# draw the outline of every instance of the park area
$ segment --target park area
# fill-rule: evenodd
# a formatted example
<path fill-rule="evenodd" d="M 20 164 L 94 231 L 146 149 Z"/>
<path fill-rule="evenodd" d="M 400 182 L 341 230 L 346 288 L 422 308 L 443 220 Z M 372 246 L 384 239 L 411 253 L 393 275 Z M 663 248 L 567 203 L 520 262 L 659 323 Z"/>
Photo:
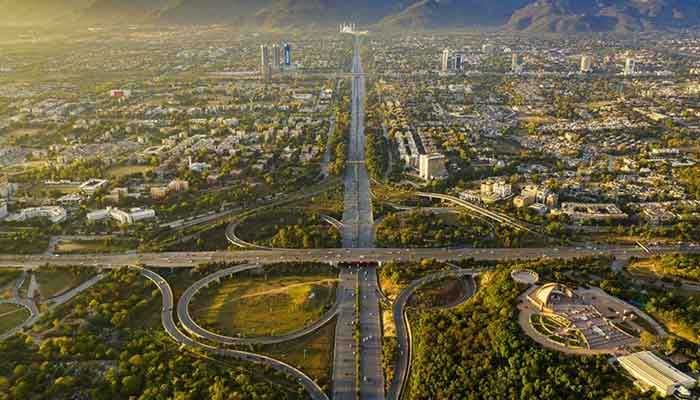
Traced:
<path fill-rule="evenodd" d="M 83 268 L 53 268 L 49 267 L 40 269 L 35 275 L 39 287 L 39 291 L 43 299 L 49 299 L 80 285 L 94 275 L 94 270 Z"/>
<path fill-rule="evenodd" d="M 289 274 L 280 275 L 266 271 L 256 275 L 250 274 L 221 282 L 221 284 L 202 290 L 190 306 L 190 313 L 199 324 L 218 333 L 230 336 L 254 337 L 263 336 L 279 336 L 299 330 L 319 319 L 334 304 L 337 281 L 337 273 L 330 266 L 311 272 L 297 275 Z"/>
<path fill-rule="evenodd" d="M 301 209 L 295 209 L 289 208 L 263 212 L 249 217 L 240 222 L 236 229 L 236 235 L 244 241 L 258 245 L 279 248 L 335 248 L 341 246 L 340 232 L 334 227 L 322 219 L 321 215 Z"/>
<path fill-rule="evenodd" d="M 455 276 L 448 276 L 448 277 L 428 283 L 417 289 L 409 301 L 409 305 L 413 307 L 424 308 L 448 308 L 461 303 L 470 293 L 467 285 L 463 278 Z"/>
<path fill-rule="evenodd" d="M 305 373 L 317 381 L 322 388 L 328 388 L 331 383 L 331 377 L 334 339 L 336 323 L 334 319 L 317 331 L 302 338 L 284 343 L 266 346 L 262 349 L 264 353 L 272 357 L 288 363 L 297 367 Z"/>
<path fill-rule="evenodd" d="M 16 327 L 29 318 L 30 314 L 26 308 L 18 305 L 5 303 L 6 304 L 0 304 L 0 335 L 1 335 Z"/>

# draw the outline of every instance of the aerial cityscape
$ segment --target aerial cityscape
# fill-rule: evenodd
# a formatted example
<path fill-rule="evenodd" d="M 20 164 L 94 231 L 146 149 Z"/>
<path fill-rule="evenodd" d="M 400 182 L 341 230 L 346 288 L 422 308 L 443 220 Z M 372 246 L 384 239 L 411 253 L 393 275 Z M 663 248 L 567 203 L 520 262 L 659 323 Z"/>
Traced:
<path fill-rule="evenodd" d="M 700 6 L 693 0 L 196 0 L 0 0 L 0 400 L 151 400 L 287 400 L 700 399 Z"/>

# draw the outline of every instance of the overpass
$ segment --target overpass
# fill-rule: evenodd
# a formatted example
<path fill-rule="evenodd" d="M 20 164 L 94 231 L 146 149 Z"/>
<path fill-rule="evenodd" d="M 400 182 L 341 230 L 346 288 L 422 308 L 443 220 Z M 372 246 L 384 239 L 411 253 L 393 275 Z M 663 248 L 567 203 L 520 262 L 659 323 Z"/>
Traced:
<path fill-rule="evenodd" d="M 174 296 L 171 287 L 167 281 L 158 274 L 147 269 L 142 268 L 138 268 L 142 275 L 154 283 L 161 292 L 162 298 L 161 321 L 164 329 L 171 338 L 183 348 L 195 350 L 201 350 L 210 354 L 252 362 L 268 366 L 277 371 L 293 377 L 305 388 L 310 398 L 314 400 L 329 400 L 327 396 L 314 380 L 296 368 L 288 364 L 263 355 L 242 351 L 215 347 L 199 342 L 184 334 L 178 327 L 173 317 Z"/>
<path fill-rule="evenodd" d="M 463 259 L 503 261 L 516 260 L 530 260 L 542 258 L 569 259 L 589 257 L 609 256 L 624 259 L 635 258 L 648 258 L 654 255 L 682 253 L 687 254 L 700 254 L 700 247 L 693 244 L 653 246 L 648 247 L 654 254 L 648 253 L 636 245 L 604 246 L 505 248 L 439 248 L 435 249 L 365 248 L 248 250 L 234 251 L 174 252 L 118 254 L 32 255 L 0 255 L 0 268 L 10 268 L 33 269 L 48 265 L 59 267 L 83 266 L 107 269 L 135 265 L 147 265 L 152 268 L 189 268 L 208 263 L 242 262 L 268 263 L 297 261 L 302 262 L 324 262 L 334 264 L 341 263 L 374 262 L 382 263 L 391 261 L 404 262 L 432 259 L 439 261 L 449 261 Z"/>
<path fill-rule="evenodd" d="M 521 222 L 511 217 L 504 214 L 495 212 L 466 201 L 454 196 L 436 193 L 417 192 L 416 195 L 420 197 L 432 199 L 437 199 L 450 202 L 460 207 L 465 209 L 479 217 L 492 220 L 492 221 L 509 226 L 516 229 L 536 234 L 540 234 Z"/>

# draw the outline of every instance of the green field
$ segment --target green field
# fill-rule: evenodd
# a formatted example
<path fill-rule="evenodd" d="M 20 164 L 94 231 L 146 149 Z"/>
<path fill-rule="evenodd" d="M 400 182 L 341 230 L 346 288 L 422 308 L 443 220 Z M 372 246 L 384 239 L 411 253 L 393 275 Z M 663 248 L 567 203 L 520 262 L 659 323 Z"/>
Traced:
<path fill-rule="evenodd" d="M 410 301 L 410 305 L 416 307 L 426 308 L 447 307 L 453 305 L 461 300 L 464 296 L 467 288 L 465 282 L 461 279 L 457 277 L 447 277 L 427 284 L 418 289 L 413 295 Z"/>
<path fill-rule="evenodd" d="M 30 315 L 28 310 L 23 307 L 12 304 L 0 304 L 0 334 L 4 333 L 17 326 L 26 320 Z"/>
<path fill-rule="evenodd" d="M 312 274 L 314 275 L 270 277 L 267 281 L 264 277 L 251 277 L 227 280 L 218 285 L 203 290 L 190 306 L 190 311 L 198 323 L 216 332 L 231 336 L 256 336 L 281 335 L 301 329 L 319 319 L 335 300 L 335 289 L 338 277 L 325 274 Z"/>
<path fill-rule="evenodd" d="M 119 178 L 136 174 L 143 174 L 153 170 L 155 167 L 148 165 L 123 165 L 111 168 L 107 173 L 110 178 Z"/>
<path fill-rule="evenodd" d="M 90 278 L 94 274 L 88 270 L 82 269 L 41 269 L 36 274 L 36 279 L 43 299 L 48 299 L 57 295 L 67 290 L 74 288 Z"/>
<path fill-rule="evenodd" d="M 124 252 L 137 249 L 139 244 L 136 241 L 126 240 L 104 239 L 106 240 L 93 240 L 91 241 L 83 240 L 61 241 L 56 247 L 55 254 L 85 254 L 108 253 L 115 253 Z"/>
<path fill-rule="evenodd" d="M 330 387 L 333 355 L 333 348 L 336 322 L 332 320 L 322 328 L 310 335 L 298 340 L 275 345 L 267 346 L 263 349 L 263 353 L 292 365 L 298 368 L 307 374 L 313 379 L 324 389 Z"/>
<path fill-rule="evenodd" d="M 0 289 L 8 285 L 12 282 L 19 278 L 22 272 L 21 270 L 17 269 L 5 269 L 0 271 Z"/>

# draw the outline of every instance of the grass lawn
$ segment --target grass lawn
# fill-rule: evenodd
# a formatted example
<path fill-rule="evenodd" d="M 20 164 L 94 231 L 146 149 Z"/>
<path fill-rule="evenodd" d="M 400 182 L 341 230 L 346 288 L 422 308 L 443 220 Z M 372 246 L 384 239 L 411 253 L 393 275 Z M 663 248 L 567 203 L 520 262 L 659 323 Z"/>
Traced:
<path fill-rule="evenodd" d="M 316 274 L 300 276 L 275 276 L 266 280 L 262 277 L 248 277 L 240 279 L 235 278 L 203 290 L 190 306 L 190 311 L 200 324 L 222 334 L 233 336 L 254 336 L 281 335 L 298 330 L 319 319 L 334 302 L 337 277 L 326 274 Z"/>
<path fill-rule="evenodd" d="M 0 271 L 0 289 L 8 285 L 13 282 L 21 276 L 22 271 L 18 269 L 4 269 Z"/>
<path fill-rule="evenodd" d="M 36 278 L 42 298 L 48 299 L 73 288 L 79 285 L 90 278 L 94 273 L 85 269 L 72 270 L 66 269 L 40 269 L 36 274 Z"/>
<path fill-rule="evenodd" d="M 153 170 L 155 167 L 148 165 L 122 165 L 110 169 L 107 173 L 110 178 L 119 178 L 135 174 L 142 174 Z"/>
<path fill-rule="evenodd" d="M 30 312 L 23 307 L 12 304 L 0 304 L 0 334 L 4 333 L 17 326 L 23 322 L 28 318 L 29 318 Z"/>
<path fill-rule="evenodd" d="M 11 236 L 1 235 L 0 238 L 0 254 L 39 254 L 44 252 L 47 250 L 49 243 L 48 237 L 40 235 L 32 235 L 30 240 L 12 237 Z"/>
<path fill-rule="evenodd" d="M 447 277 L 447 278 L 426 284 L 415 292 L 410 301 L 411 306 L 426 308 L 445 307 L 455 303 L 464 297 L 466 289 L 465 281 L 457 277 Z"/>
<path fill-rule="evenodd" d="M 107 253 L 117 253 L 135 250 L 138 248 L 138 243 L 127 240 L 108 239 L 106 240 L 98 240 L 88 241 L 84 240 L 62 241 L 56 247 L 55 253 L 60 254 L 84 254 Z"/>
<path fill-rule="evenodd" d="M 47 132 L 43 129 L 35 128 L 18 128 L 20 129 L 15 129 L 3 135 L 0 135 L 0 143 L 9 143 L 16 139 L 27 137 L 32 137 L 40 135 L 43 135 Z"/>
<path fill-rule="evenodd" d="M 292 365 L 298 368 L 307 374 L 319 384 L 323 388 L 327 390 L 330 386 L 333 357 L 333 350 L 336 321 L 332 320 L 322 328 L 312 334 L 300 339 L 286 343 L 267 346 L 263 349 L 263 353 Z"/>

